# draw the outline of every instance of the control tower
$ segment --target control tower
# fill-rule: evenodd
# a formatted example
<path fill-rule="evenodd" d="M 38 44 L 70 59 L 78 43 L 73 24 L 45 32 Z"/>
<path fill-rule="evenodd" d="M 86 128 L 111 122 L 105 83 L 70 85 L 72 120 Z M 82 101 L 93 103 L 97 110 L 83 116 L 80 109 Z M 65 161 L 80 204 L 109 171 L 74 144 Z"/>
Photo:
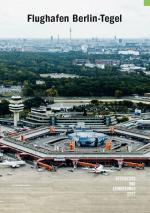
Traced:
<path fill-rule="evenodd" d="M 22 101 L 22 98 L 19 96 L 12 96 L 10 102 L 9 106 L 9 110 L 14 113 L 14 126 L 17 127 L 17 123 L 19 120 L 19 114 L 22 110 L 23 112 L 24 106 L 24 105 Z"/>

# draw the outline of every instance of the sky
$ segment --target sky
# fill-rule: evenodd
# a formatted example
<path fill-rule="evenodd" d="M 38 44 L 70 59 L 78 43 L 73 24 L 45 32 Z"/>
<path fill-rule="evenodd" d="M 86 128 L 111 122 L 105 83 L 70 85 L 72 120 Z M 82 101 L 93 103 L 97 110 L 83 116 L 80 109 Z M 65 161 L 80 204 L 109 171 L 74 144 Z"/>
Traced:
<path fill-rule="evenodd" d="M 52 35 L 55 39 L 59 35 L 60 38 L 69 38 L 69 28 L 72 27 L 72 38 L 90 38 L 94 37 L 101 38 L 110 38 L 116 36 L 120 38 L 150 38 L 150 7 L 144 7 L 144 0 L 0 0 L 1 5 L 0 10 L 0 38 L 48 38 Z M 72 16 L 72 14 L 85 15 L 90 14 L 97 15 L 102 14 L 111 15 L 115 15 L 122 14 L 123 18 L 123 23 L 116 23 L 115 25 L 111 25 L 107 23 L 70 23 L 47 23 L 43 25 L 36 23 L 27 23 L 27 14 L 34 14 L 38 16 L 44 15 L 46 14 L 50 16 L 59 14 Z"/>

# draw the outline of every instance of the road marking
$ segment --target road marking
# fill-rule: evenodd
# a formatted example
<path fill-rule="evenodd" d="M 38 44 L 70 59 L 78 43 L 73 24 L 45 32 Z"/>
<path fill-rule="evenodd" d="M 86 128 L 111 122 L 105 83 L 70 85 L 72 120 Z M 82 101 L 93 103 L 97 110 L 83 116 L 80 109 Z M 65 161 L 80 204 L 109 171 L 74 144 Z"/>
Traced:
<path fill-rule="evenodd" d="M 11 186 L 16 187 L 30 187 L 32 185 L 24 184 L 14 184 Z"/>

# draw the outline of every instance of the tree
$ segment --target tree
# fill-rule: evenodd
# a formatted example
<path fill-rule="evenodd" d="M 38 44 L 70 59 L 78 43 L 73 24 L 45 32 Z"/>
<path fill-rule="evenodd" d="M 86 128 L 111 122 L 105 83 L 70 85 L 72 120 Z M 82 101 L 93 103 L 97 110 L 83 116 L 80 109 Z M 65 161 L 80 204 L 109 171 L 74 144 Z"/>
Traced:
<path fill-rule="evenodd" d="M 46 94 L 48 98 L 47 102 L 48 100 L 50 103 L 54 103 L 54 96 L 55 98 L 58 94 L 58 91 L 54 88 L 56 87 L 51 87 L 53 88 L 50 88 L 46 90 Z"/>
<path fill-rule="evenodd" d="M 33 97 L 35 98 L 31 98 L 25 101 L 24 103 L 25 109 L 31 109 L 33 107 L 39 107 L 41 105 L 45 105 L 45 102 L 42 98 L 38 97 Z"/>
<path fill-rule="evenodd" d="M 24 96 L 30 96 L 28 97 L 34 96 L 34 92 L 32 88 L 28 85 L 26 87 L 25 85 L 22 91 Z"/>
<path fill-rule="evenodd" d="M 51 88 L 46 90 L 46 95 L 49 97 L 54 97 L 58 95 L 58 91 L 53 87 Z"/>
<path fill-rule="evenodd" d="M 99 105 L 99 101 L 95 99 L 93 100 L 91 100 L 91 104 L 94 105 L 98 106 Z"/>
<path fill-rule="evenodd" d="M 133 106 L 134 105 L 132 101 L 124 100 L 123 102 L 122 100 L 122 105 L 128 107 L 128 108 L 132 108 Z"/>
<path fill-rule="evenodd" d="M 121 90 L 115 90 L 115 95 L 114 93 L 115 97 L 119 97 L 118 98 L 122 96 L 123 95 Z"/>
<path fill-rule="evenodd" d="M 1 116 L 4 115 L 10 114 L 9 107 L 9 102 L 6 100 L 2 100 L 0 104 L 0 114 Z"/>
<path fill-rule="evenodd" d="M 125 122 L 129 121 L 129 118 L 126 116 L 121 117 L 123 118 L 117 119 L 119 123 L 120 122 Z"/>
<path fill-rule="evenodd" d="M 87 116 L 87 111 L 84 107 L 83 116 Z"/>
<path fill-rule="evenodd" d="M 23 83 L 24 88 L 25 87 L 29 86 L 29 81 L 27 80 L 26 79 Z"/>

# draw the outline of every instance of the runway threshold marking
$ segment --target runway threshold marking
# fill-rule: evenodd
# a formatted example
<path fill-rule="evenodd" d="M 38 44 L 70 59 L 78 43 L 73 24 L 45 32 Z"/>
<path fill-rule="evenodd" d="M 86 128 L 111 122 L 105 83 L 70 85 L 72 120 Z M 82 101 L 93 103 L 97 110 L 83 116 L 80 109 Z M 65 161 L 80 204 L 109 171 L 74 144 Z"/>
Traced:
<path fill-rule="evenodd" d="M 30 187 L 32 185 L 24 184 L 14 184 L 11 186 L 16 187 Z"/>

